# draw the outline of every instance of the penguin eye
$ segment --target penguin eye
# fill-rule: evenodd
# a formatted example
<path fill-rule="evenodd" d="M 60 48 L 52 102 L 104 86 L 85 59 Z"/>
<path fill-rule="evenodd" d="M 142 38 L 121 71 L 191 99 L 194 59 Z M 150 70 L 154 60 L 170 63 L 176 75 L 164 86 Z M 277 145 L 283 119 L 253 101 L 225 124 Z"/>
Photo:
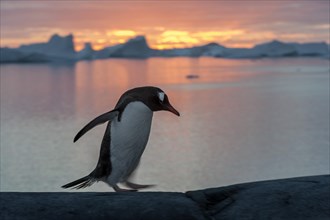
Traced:
<path fill-rule="evenodd" d="M 165 93 L 161 92 L 159 92 L 158 95 L 159 100 L 162 102 L 163 102 L 165 97 Z"/>

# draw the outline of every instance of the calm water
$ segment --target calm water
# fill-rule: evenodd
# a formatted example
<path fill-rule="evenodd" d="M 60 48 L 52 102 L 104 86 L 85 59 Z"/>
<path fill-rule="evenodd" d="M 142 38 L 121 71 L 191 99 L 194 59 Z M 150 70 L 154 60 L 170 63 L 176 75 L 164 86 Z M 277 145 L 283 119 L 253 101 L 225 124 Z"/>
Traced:
<path fill-rule="evenodd" d="M 136 182 L 143 184 L 158 184 L 153 190 L 183 191 L 250 181 L 329 173 L 329 60 L 303 58 L 303 59 L 230 60 L 207 58 L 153 58 L 146 60 L 113 59 L 62 65 L 58 64 L 21 64 L 1 65 L 1 191 L 63 191 L 60 186 L 88 174 L 95 166 L 105 126 L 99 126 L 88 133 L 76 143 L 72 142 L 74 135 L 90 120 L 114 107 L 119 96 L 126 90 L 135 86 L 148 85 L 158 86 L 167 92 L 173 105 L 181 112 L 181 118 L 167 112 L 157 112 L 154 117 L 150 139 L 136 176 Z M 97 183 L 86 191 L 113 191 L 103 183 Z M 199 79 L 187 79 L 186 74 L 199 74 Z"/>

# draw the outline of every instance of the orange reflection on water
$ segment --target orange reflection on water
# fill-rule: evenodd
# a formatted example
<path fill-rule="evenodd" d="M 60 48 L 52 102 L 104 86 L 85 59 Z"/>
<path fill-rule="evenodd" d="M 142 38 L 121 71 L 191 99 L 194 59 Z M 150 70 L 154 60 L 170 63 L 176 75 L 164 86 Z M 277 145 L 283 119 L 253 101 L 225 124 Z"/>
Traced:
<path fill-rule="evenodd" d="M 233 82 L 250 76 L 255 73 L 244 74 L 249 71 L 249 66 L 252 66 L 253 61 L 245 60 L 234 60 L 213 58 L 209 57 L 195 58 L 190 58 L 178 57 L 176 58 L 154 58 L 147 60 L 148 64 L 148 81 L 152 83 L 161 84 L 192 84 L 215 83 Z M 189 79 L 189 75 L 197 76 L 193 79 Z M 241 67 L 243 66 L 247 67 L 245 69 Z"/>
<path fill-rule="evenodd" d="M 200 88 L 212 84 L 218 86 L 224 85 L 229 82 L 237 82 L 245 78 L 256 74 L 248 71 L 249 67 L 254 63 L 252 61 L 232 60 L 209 58 L 152 58 L 148 59 L 118 59 L 98 60 L 90 62 L 86 61 L 80 62 L 76 64 L 75 73 L 75 81 L 76 113 L 83 114 L 88 112 L 99 113 L 103 108 L 103 111 L 113 108 L 121 94 L 130 88 L 149 85 L 163 87 L 180 84 L 186 86 Z M 188 75 L 194 75 L 198 77 L 193 79 L 189 79 Z"/>
<path fill-rule="evenodd" d="M 115 91 L 119 89 L 117 88 L 125 87 L 128 81 L 127 76 L 120 68 L 115 68 L 116 75 L 112 74 L 112 71 L 109 71 L 107 65 L 99 65 L 100 62 L 94 61 L 92 62 L 81 62 L 77 64 L 75 79 L 76 108 L 76 112 L 85 111 L 97 112 L 100 109 L 105 109 L 109 108 L 114 101 L 110 95 L 110 91 Z M 103 96 L 109 96 L 109 103 L 104 103 L 103 99 L 104 100 Z"/>
<path fill-rule="evenodd" d="M 148 80 L 145 78 L 146 68 L 146 64 L 145 60 L 136 60 L 114 59 L 109 60 L 101 60 L 89 62 L 78 62 L 75 73 L 75 85 L 76 107 L 76 112 L 78 113 L 83 111 L 94 112 L 98 112 L 102 109 L 107 110 L 113 108 L 122 93 L 128 89 L 135 86 L 142 85 Z M 107 97 L 108 102 L 104 102 L 104 97 Z"/>

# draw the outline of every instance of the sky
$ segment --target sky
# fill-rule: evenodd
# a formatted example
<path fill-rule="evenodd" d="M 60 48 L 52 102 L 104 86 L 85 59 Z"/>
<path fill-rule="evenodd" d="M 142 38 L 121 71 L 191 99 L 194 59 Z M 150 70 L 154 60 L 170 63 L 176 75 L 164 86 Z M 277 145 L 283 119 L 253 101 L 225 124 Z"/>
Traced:
<path fill-rule="evenodd" d="M 62 35 L 73 34 L 76 50 L 80 50 L 86 42 L 91 42 L 95 50 L 103 47 L 125 42 L 136 35 L 145 35 L 150 47 L 158 49 L 190 47 L 215 42 L 228 47 L 251 47 L 256 44 L 270 41 L 275 39 L 287 42 L 330 42 L 329 23 L 330 0 L 242 0 L 196 1 L 190 0 L 144 1 L 140 0 L 130 1 L 125 0 L 119 1 L 105 0 L 101 1 L 93 0 L 27 0 L 23 1 L 15 0 L 0 0 L 1 47 L 16 47 L 25 44 L 48 41 L 51 35 L 56 33 Z"/>

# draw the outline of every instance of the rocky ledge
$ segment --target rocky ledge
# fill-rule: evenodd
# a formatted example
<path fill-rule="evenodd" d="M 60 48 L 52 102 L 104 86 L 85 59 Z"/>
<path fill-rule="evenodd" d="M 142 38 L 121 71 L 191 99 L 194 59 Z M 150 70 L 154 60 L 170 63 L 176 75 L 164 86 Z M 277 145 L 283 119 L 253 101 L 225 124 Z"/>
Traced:
<path fill-rule="evenodd" d="M 246 183 L 222 187 L 186 192 L 187 193 L 170 192 L 108 193 L 70 193 L 60 192 L 50 193 L 0 192 L 0 219 L 55 219 L 114 219 L 118 220 L 125 219 L 161 220 L 192 219 L 240 220 L 277 219 L 298 219 L 302 220 L 307 219 L 330 219 L 330 175 L 314 176 Z"/>

